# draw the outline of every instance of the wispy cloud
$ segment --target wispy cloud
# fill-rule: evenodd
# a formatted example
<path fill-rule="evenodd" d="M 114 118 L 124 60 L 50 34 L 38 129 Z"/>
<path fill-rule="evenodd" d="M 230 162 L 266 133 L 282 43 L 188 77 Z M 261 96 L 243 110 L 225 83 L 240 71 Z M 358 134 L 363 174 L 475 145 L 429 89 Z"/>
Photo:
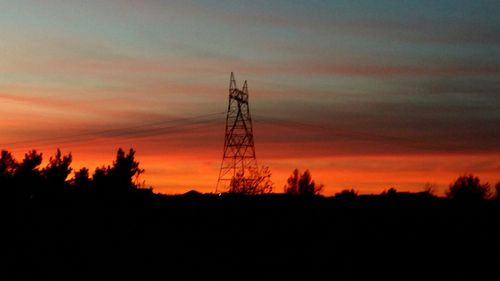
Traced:
<path fill-rule="evenodd" d="M 238 79 L 249 79 L 258 161 L 272 165 L 279 187 L 293 168 L 311 168 L 327 186 L 350 186 L 375 190 L 399 183 L 410 189 L 418 189 L 427 174 L 433 174 L 426 181 L 437 181 L 443 186 L 456 173 L 480 171 L 493 180 L 498 165 L 500 116 L 499 79 L 500 70 L 498 5 L 490 1 L 456 1 L 449 7 L 442 1 L 417 2 L 373 1 L 358 2 L 306 1 L 239 2 L 227 1 L 43 1 L 1 2 L 0 9 L 6 13 L 0 19 L 0 96 L 3 118 L 0 122 L 0 144 L 19 153 L 34 146 L 49 152 L 59 146 L 75 153 L 76 165 L 93 165 L 110 163 L 117 146 L 137 148 L 147 169 L 152 172 L 151 183 L 164 191 L 199 187 L 208 192 L 213 185 L 205 182 L 216 176 L 222 149 L 224 114 L 190 119 L 224 111 L 227 107 L 228 72 L 235 71 Z"/>

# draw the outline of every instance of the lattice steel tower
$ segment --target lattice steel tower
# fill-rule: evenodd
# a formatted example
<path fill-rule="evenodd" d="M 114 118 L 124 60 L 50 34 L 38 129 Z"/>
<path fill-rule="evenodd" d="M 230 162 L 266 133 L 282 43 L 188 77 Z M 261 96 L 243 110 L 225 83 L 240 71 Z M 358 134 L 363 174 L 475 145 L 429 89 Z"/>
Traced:
<path fill-rule="evenodd" d="M 247 81 L 245 81 L 242 90 L 238 89 L 234 75 L 231 71 L 229 90 L 229 101 L 226 121 L 223 157 L 218 180 L 215 192 L 226 191 L 230 189 L 231 180 L 235 177 L 239 176 L 244 178 L 244 181 L 251 184 L 255 179 L 251 177 L 254 176 L 257 166 L 253 136 L 252 121 L 250 113 L 248 98 L 249 98 L 248 91 Z"/>

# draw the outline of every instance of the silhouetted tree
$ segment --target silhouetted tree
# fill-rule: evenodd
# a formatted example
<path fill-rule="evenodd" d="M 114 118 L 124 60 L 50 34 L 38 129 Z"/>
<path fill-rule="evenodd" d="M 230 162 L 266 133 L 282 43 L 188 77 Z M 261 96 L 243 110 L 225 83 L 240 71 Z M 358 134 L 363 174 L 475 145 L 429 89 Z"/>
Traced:
<path fill-rule="evenodd" d="M 297 195 L 299 194 L 299 186 L 300 174 L 298 169 L 294 169 L 291 176 L 287 179 L 287 185 L 285 185 L 284 190 L 284 191 L 286 194 Z"/>
<path fill-rule="evenodd" d="M 357 191 L 356 191 L 353 189 L 345 189 L 340 192 L 335 194 L 335 197 L 348 199 L 352 199 L 357 197 L 358 195 Z"/>
<path fill-rule="evenodd" d="M 89 174 L 89 170 L 86 168 L 81 168 L 80 170 L 75 172 L 75 175 L 73 180 L 73 184 L 75 188 L 80 189 L 87 190 L 90 188 L 92 181 L 90 178 Z"/>
<path fill-rule="evenodd" d="M 429 183 L 425 183 L 423 187 L 423 193 L 424 193 L 431 197 L 436 196 L 437 186 L 434 184 L 427 182 Z"/>
<path fill-rule="evenodd" d="M 295 169 L 290 177 L 288 178 L 287 183 L 284 188 L 285 193 L 293 195 L 308 196 L 319 195 L 323 188 L 323 185 L 315 183 L 312 179 L 311 173 L 307 169 L 301 176 L 297 168 Z"/>
<path fill-rule="evenodd" d="M 466 175 L 458 177 L 454 183 L 450 184 L 449 189 L 446 194 L 449 198 L 462 201 L 475 201 L 482 200 L 486 199 L 490 197 L 490 185 L 487 183 L 481 184 L 479 178 L 472 175 Z"/>
<path fill-rule="evenodd" d="M 500 200 L 500 182 L 499 182 L 495 185 L 496 195 L 496 199 L 499 200 Z"/>
<path fill-rule="evenodd" d="M 249 176 L 238 174 L 231 180 L 229 188 L 229 193 L 235 193 L 249 195 L 264 194 L 272 192 L 273 184 L 271 180 L 271 173 L 268 167 L 262 167 L 259 169 L 253 169 L 249 170 Z"/>
<path fill-rule="evenodd" d="M 50 188 L 62 189 L 66 184 L 66 180 L 68 176 L 72 170 L 70 167 L 72 161 L 72 157 L 71 153 L 67 155 L 63 156 L 60 150 L 61 149 L 57 149 L 56 155 L 54 157 L 50 157 L 49 162 L 46 167 L 42 170 L 42 174 L 44 178 L 46 185 Z"/>
<path fill-rule="evenodd" d="M 41 163 L 43 159 L 42 157 L 42 153 L 37 153 L 36 150 L 32 150 L 25 154 L 25 155 L 23 160 L 18 167 L 16 171 L 16 175 L 19 176 L 25 176 L 27 177 L 36 176 L 40 175 L 40 172 L 38 168 Z"/>
<path fill-rule="evenodd" d="M 17 182 L 27 187 L 29 186 L 33 188 L 35 185 L 39 185 L 41 182 L 41 174 L 39 168 L 42 161 L 42 153 L 37 153 L 36 150 L 32 150 L 25 154 L 23 161 L 20 163 L 15 171 L 14 176 Z"/>
<path fill-rule="evenodd" d="M 103 166 L 95 169 L 94 173 L 92 177 L 92 185 L 96 190 L 103 191 L 107 188 L 110 188 L 111 181 L 108 174 L 110 169 L 109 165 L 108 167 Z"/>
<path fill-rule="evenodd" d="M 139 176 L 145 171 L 139 168 L 139 163 L 135 159 L 135 152 L 132 148 L 127 155 L 122 148 L 120 148 L 117 152 L 116 160 L 113 162 L 113 166 L 98 168 L 95 170 L 92 181 L 95 188 L 102 191 L 116 192 L 120 192 L 134 189 L 139 187 L 138 180 Z"/>
<path fill-rule="evenodd" d="M 138 187 L 137 185 L 139 176 L 145 171 L 139 168 L 139 162 L 135 161 L 135 151 L 132 149 L 130 149 L 128 155 L 120 148 L 117 153 L 117 157 L 108 173 L 111 177 L 114 183 L 120 186 L 125 187 L 130 189 Z"/>
<path fill-rule="evenodd" d="M 397 192 L 396 188 L 392 187 L 387 190 L 384 190 L 382 193 L 382 195 L 389 196 L 393 196 L 397 194 Z"/>
<path fill-rule="evenodd" d="M 0 156 L 0 184 L 4 186 L 12 184 L 12 180 L 16 169 L 17 169 L 18 165 L 17 161 L 14 159 L 11 153 L 5 150 L 2 150 Z"/>

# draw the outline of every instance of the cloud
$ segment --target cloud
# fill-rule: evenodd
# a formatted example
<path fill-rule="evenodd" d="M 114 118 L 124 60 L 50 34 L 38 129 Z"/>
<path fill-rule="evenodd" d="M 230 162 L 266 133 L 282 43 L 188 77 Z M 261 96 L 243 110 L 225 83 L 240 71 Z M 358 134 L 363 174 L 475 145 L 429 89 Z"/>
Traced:
<path fill-rule="evenodd" d="M 276 2 L 243 2 L 129 1 L 109 1 L 105 3 L 33 3 L 30 9 L 1 19 L 15 28 L 1 30 L 4 39 L 0 44 L 0 99 L 4 104 L 0 142 L 5 148 L 22 151 L 35 147 L 51 151 L 60 146 L 81 156 L 80 166 L 110 163 L 118 146 L 135 147 L 152 173 L 151 183 L 165 190 L 181 190 L 184 183 L 191 188 L 198 182 L 208 191 L 217 172 L 223 144 L 224 114 L 189 119 L 194 116 L 218 113 L 226 109 L 228 74 L 235 70 L 238 79 L 249 79 L 256 146 L 259 161 L 270 163 L 281 183 L 294 167 L 309 168 L 328 185 L 336 187 L 359 184 L 367 190 L 386 187 L 399 182 L 406 188 L 418 188 L 427 172 L 443 185 L 459 172 L 483 171 L 491 178 L 498 164 L 500 125 L 498 76 L 500 72 L 498 52 L 499 26 L 489 10 L 479 14 L 466 12 L 464 7 L 441 10 L 418 4 L 414 12 L 405 4 L 402 11 L 396 2 L 350 4 L 347 9 L 323 1 L 281 4 Z"/>

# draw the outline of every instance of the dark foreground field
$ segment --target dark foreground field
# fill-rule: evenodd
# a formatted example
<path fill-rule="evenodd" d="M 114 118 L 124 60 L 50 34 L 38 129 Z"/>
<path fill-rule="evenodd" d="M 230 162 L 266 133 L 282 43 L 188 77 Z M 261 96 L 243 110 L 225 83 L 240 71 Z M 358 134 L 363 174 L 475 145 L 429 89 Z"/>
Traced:
<path fill-rule="evenodd" d="M 202 195 L 195 194 L 167 197 L 141 192 L 110 197 L 96 197 L 90 194 L 78 194 L 69 192 L 56 198 L 41 196 L 15 202 L 15 239 L 7 245 L 8 267 L 8 280 L 280 280 L 500 280 L 500 209 L 495 201 L 463 204 L 419 194 L 394 194 L 390 196 L 360 196 L 356 198 L 298 198 L 275 195 L 250 197 Z"/>

